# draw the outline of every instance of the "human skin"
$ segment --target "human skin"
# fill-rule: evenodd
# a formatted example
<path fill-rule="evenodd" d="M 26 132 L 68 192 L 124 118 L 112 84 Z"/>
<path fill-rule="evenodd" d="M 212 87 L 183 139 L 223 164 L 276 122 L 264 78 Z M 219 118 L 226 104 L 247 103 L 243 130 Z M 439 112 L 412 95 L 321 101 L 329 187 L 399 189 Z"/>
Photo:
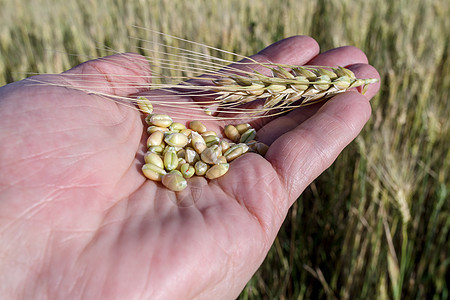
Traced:
<path fill-rule="evenodd" d="M 258 129 L 258 139 L 270 145 L 267 155 L 246 154 L 232 162 L 226 176 L 209 181 L 202 177 L 191 178 L 186 191 L 175 193 L 144 177 L 140 171 L 146 135 L 141 116 L 137 111 L 90 93 L 56 85 L 85 85 L 96 91 L 125 96 L 150 93 L 135 86 L 136 81 L 147 84 L 149 69 L 138 54 L 124 54 L 87 62 L 70 70 L 63 75 L 41 75 L 32 79 L 49 83 L 40 84 L 28 79 L 0 87 L 0 294 L 7 299 L 235 299 L 264 260 L 290 207 L 306 187 L 334 162 L 339 154 L 359 133 L 369 118 L 371 111 L 369 101 L 379 89 L 379 83 L 370 85 L 364 96 L 357 91 L 340 94 L 324 103 L 294 110 L 278 118 L 252 123 Z M 254 56 L 254 60 L 297 65 L 310 64 L 315 65 L 348 66 L 359 78 L 379 78 L 377 71 L 369 65 L 363 52 L 353 47 L 342 47 L 319 54 L 319 46 L 311 37 L 295 36 L 271 45 Z M 205 123 L 209 129 L 218 131 L 226 123 L 212 120 Z M 114 74 L 129 75 L 129 87 L 127 80 Z M 178 113 L 165 108 L 169 115 Z M 177 122 L 190 122 L 188 117 Z M 91 82 L 95 73 L 96 83 Z"/>

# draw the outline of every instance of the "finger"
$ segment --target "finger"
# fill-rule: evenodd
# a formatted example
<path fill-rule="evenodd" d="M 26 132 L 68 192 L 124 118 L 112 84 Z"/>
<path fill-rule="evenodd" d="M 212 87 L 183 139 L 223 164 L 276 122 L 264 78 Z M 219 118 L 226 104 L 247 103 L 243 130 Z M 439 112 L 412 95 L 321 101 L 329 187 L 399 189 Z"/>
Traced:
<path fill-rule="evenodd" d="M 320 49 L 318 43 L 310 37 L 306 36 L 293 36 L 277 42 L 267 47 L 251 57 L 255 61 L 263 63 L 274 63 L 292 65 L 303 65 L 318 55 Z M 253 68 L 259 71 L 269 71 L 267 68 L 255 66 Z M 239 68 L 238 64 L 235 68 Z"/>
<path fill-rule="evenodd" d="M 61 74 L 65 84 L 73 87 L 82 89 L 107 95 L 118 96 L 126 96 L 143 91 L 148 89 L 148 85 L 150 82 L 150 68 L 146 58 L 138 54 L 132 53 L 121 53 L 85 62 Z"/>
<path fill-rule="evenodd" d="M 291 130 L 299 125 L 316 113 L 319 108 L 324 104 L 322 103 L 317 103 L 312 105 L 304 107 L 298 108 L 281 117 L 275 118 L 264 124 L 262 126 L 257 132 L 257 137 L 258 141 L 262 142 L 270 146 L 274 141 L 285 133 Z"/>
<path fill-rule="evenodd" d="M 323 103 L 318 103 L 313 105 L 299 108 L 291 112 L 284 116 L 277 118 L 266 124 L 257 131 L 258 140 L 267 144 L 270 145 L 279 137 L 285 133 L 293 129 L 314 115 Z M 366 78 L 379 78 L 379 75 L 375 68 L 366 64 L 357 64 L 349 67 L 357 77 Z M 369 85 L 368 89 L 364 96 L 369 99 L 379 90 L 379 83 Z"/>
<path fill-rule="evenodd" d="M 319 55 L 311 60 L 307 63 L 308 65 L 331 66 L 340 66 L 344 67 L 358 63 L 368 64 L 368 60 L 366 56 L 363 51 L 356 47 L 350 46 L 344 46 L 329 50 Z"/>
<path fill-rule="evenodd" d="M 364 96 L 354 91 L 336 96 L 331 100 L 323 105 L 314 115 L 304 122 L 275 140 L 267 153 L 266 158 L 277 172 L 287 191 L 291 202 L 295 200 L 300 194 L 315 178 L 331 165 L 338 155 L 358 134 L 368 119 L 371 111 L 368 99 Z"/>

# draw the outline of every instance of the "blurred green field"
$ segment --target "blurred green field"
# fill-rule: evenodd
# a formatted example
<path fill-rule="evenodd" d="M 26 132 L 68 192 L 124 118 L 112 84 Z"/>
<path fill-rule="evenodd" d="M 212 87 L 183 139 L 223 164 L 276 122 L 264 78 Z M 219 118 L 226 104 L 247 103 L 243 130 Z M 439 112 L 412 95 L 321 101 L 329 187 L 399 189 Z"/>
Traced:
<path fill-rule="evenodd" d="M 36 0 L 0 0 L 0 85 L 24 78 L 30 73 L 60 72 L 88 59 L 110 54 L 108 47 L 118 51 L 140 51 L 141 42 L 128 36 L 151 39 L 156 37 L 131 25 L 136 25 L 171 34 L 245 55 L 249 55 L 282 38 L 298 34 L 314 36 L 324 50 L 345 45 L 353 45 L 365 50 L 370 61 L 380 72 L 382 85 L 379 94 L 372 100 L 373 116 L 359 137 L 339 156 L 338 160 L 309 187 L 292 208 L 266 260 L 241 294 L 242 299 L 448 299 L 450 286 L 445 279 L 449 275 L 450 255 L 449 229 L 450 225 L 449 189 L 450 135 L 448 117 L 450 113 L 449 97 L 450 83 L 450 3 L 446 0 L 387 0 L 299 1 L 192 0 L 188 1 L 150 0 L 102 0 L 80 1 Z"/>

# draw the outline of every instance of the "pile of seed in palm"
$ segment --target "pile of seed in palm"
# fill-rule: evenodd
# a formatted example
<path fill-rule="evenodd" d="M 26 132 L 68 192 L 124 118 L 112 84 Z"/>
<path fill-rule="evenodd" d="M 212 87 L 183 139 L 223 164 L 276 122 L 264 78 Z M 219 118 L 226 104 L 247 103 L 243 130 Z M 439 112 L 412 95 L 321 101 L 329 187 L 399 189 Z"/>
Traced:
<path fill-rule="evenodd" d="M 269 146 L 255 140 L 256 132 L 249 124 L 227 125 L 224 129 L 225 138 L 220 138 L 216 132 L 208 130 L 200 121 L 191 121 L 187 126 L 178 122 L 174 122 L 170 116 L 165 114 L 152 114 L 151 110 L 147 110 L 148 114 L 145 119 L 149 136 L 147 140 L 147 151 L 144 157 L 145 163 L 142 168 L 143 174 L 149 179 L 156 181 L 161 181 L 164 186 L 173 191 L 183 191 L 187 186 L 187 179 L 193 176 L 203 176 L 211 180 L 223 176 L 229 170 L 229 163 L 246 152 L 250 151 L 265 155 Z"/>

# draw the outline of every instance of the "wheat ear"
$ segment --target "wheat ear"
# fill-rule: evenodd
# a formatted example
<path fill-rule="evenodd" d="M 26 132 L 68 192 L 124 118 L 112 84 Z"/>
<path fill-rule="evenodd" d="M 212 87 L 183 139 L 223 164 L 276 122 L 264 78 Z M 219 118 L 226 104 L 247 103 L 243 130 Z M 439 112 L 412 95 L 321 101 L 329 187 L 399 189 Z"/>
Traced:
<path fill-rule="evenodd" d="M 157 35 L 204 48 L 203 52 L 189 50 L 152 41 L 138 40 L 143 43 L 150 45 L 139 49 L 149 54 L 145 57 L 152 69 L 151 82 L 147 85 L 138 84 L 134 85 L 129 85 L 130 77 L 127 77 L 128 83 L 124 83 L 124 87 L 133 88 L 137 86 L 151 90 L 158 90 L 163 91 L 158 93 L 148 93 L 146 105 L 166 108 L 182 106 L 191 119 L 208 120 L 213 116 L 218 119 L 242 119 L 268 117 L 284 113 L 290 110 L 324 100 L 355 87 L 363 86 L 363 93 L 369 84 L 377 82 L 377 79 L 365 79 L 357 78 L 351 70 L 341 67 L 313 66 L 300 66 L 280 64 L 268 62 L 264 63 L 258 62 L 249 57 L 244 56 L 151 30 L 145 29 Z M 118 97 L 110 94 L 97 92 L 94 88 L 96 75 L 93 75 L 90 88 L 74 84 L 65 87 L 82 90 L 86 92 L 104 97 L 137 109 L 142 108 L 142 100 L 130 97 Z M 209 51 L 215 51 L 221 54 L 232 56 L 234 60 L 229 60 L 205 54 Z M 110 75 L 119 78 L 121 75 Z M 174 102 L 174 96 L 178 96 Z M 187 96 L 189 101 L 185 100 Z"/>
<path fill-rule="evenodd" d="M 289 66 L 277 64 L 261 64 L 272 71 L 272 76 L 266 76 L 257 72 L 253 74 L 247 74 L 247 76 L 233 75 L 212 81 L 216 86 L 213 90 L 217 91 L 219 95 L 216 99 L 220 101 L 220 107 L 229 107 L 247 103 L 259 99 L 265 99 L 263 109 L 286 108 L 302 106 L 314 103 L 318 101 L 326 99 L 355 87 L 363 86 L 363 92 L 367 87 L 367 85 L 376 82 L 376 79 L 358 79 L 351 70 L 341 67 L 333 68 L 305 66 Z"/>

